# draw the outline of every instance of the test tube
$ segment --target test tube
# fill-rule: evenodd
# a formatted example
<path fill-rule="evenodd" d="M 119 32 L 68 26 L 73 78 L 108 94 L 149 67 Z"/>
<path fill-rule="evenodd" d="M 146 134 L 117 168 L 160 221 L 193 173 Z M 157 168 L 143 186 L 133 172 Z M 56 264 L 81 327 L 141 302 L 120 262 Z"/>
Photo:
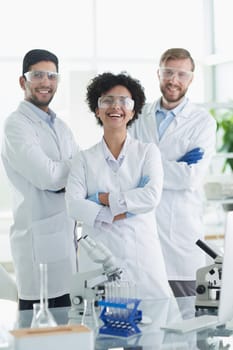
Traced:
<path fill-rule="evenodd" d="M 123 280 L 125 281 L 121 281 L 121 291 L 120 289 L 121 295 L 121 302 L 126 304 L 126 308 L 127 306 L 127 305 L 129 298 L 129 281 Z M 125 309 L 121 309 L 121 315 L 123 318 L 127 318 L 128 314 L 128 312 L 127 308 Z"/>

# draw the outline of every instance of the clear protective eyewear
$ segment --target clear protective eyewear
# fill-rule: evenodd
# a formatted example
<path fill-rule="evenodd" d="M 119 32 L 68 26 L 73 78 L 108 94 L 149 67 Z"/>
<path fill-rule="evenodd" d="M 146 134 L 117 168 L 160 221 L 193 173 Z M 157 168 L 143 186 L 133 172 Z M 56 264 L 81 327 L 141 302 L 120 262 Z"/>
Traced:
<path fill-rule="evenodd" d="M 173 78 L 175 74 L 177 80 L 178 79 L 181 82 L 185 82 L 189 80 L 192 77 L 193 73 L 192 71 L 188 71 L 176 68 L 168 67 L 160 67 L 159 70 L 160 77 L 165 80 L 169 80 Z"/>
<path fill-rule="evenodd" d="M 33 71 L 29 71 L 25 73 L 24 74 L 25 78 L 26 76 L 27 81 L 32 82 L 39 82 L 43 80 L 46 76 L 50 81 L 55 82 L 57 82 L 59 79 L 59 75 L 57 72 L 47 71 L 43 71 L 31 70 Z"/>
<path fill-rule="evenodd" d="M 119 106 L 124 108 L 128 110 L 133 110 L 134 106 L 134 100 L 127 96 L 118 96 L 107 95 L 99 97 L 98 102 L 98 107 L 101 108 L 108 108 L 114 105 L 114 104 L 118 104 Z"/>

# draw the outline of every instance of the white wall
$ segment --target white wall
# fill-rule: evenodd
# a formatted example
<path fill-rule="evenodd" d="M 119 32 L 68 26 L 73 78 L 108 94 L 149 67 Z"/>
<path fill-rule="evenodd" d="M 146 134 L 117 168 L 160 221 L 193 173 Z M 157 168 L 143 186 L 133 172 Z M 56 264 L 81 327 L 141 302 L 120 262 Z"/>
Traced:
<path fill-rule="evenodd" d="M 60 71 L 62 78 L 57 94 L 51 106 L 71 126 L 78 142 L 82 148 L 86 148 L 97 142 L 102 134 L 101 127 L 96 124 L 95 117 L 88 112 L 85 102 L 85 90 L 87 82 L 97 73 L 109 70 L 114 72 L 127 71 L 133 76 L 141 81 L 144 86 L 148 102 L 154 99 L 160 95 L 156 74 L 159 58 L 163 51 L 171 47 L 184 47 L 191 51 L 197 65 L 194 80 L 188 94 L 193 101 L 201 103 L 205 101 L 212 84 L 208 84 L 205 64 L 208 54 L 205 41 L 205 31 L 208 26 L 206 22 L 209 0 L 143 0 L 87 0 L 83 1 L 69 0 L 64 1 L 50 0 L 42 0 L 34 6 L 30 0 L 8 0 L 0 4 L 0 30 L 1 36 L 0 69 L 1 78 L 0 91 L 1 100 L 0 135 L 2 134 L 2 126 L 7 115 L 16 108 L 23 95 L 18 83 L 23 57 L 26 52 L 33 48 L 44 48 L 52 51 L 57 54 L 60 60 Z M 0 163 L 0 233 L 8 231 L 1 226 L 1 215 L 7 215 L 11 207 L 9 190 L 4 172 Z M 4 253 L 0 246 L 0 260 L 4 258 Z M 223 96 L 231 96 L 226 92 Z"/>

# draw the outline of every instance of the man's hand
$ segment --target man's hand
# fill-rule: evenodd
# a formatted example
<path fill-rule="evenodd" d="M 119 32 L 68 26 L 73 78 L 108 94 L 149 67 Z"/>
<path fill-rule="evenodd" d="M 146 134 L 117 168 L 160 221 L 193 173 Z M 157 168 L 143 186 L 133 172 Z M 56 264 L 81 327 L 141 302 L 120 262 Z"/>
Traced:
<path fill-rule="evenodd" d="M 186 162 L 188 165 L 198 163 L 198 161 L 202 159 L 204 154 L 204 150 L 203 149 L 198 147 L 199 148 L 194 148 L 194 149 L 188 152 L 183 156 L 179 159 L 178 158 L 177 162 Z"/>

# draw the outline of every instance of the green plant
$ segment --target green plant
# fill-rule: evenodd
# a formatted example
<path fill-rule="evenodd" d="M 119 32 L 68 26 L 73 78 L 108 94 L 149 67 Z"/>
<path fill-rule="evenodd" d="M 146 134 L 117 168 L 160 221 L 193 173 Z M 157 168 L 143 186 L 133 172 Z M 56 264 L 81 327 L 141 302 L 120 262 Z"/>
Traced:
<path fill-rule="evenodd" d="M 216 120 L 217 124 L 217 151 L 222 152 L 227 152 L 225 153 L 233 152 L 233 108 L 228 107 L 230 108 L 211 108 L 210 112 Z M 228 165 L 229 165 L 231 170 L 233 170 L 233 159 L 229 158 L 226 158 L 225 163 L 224 161 L 223 171 L 225 171 L 227 166 Z"/>

